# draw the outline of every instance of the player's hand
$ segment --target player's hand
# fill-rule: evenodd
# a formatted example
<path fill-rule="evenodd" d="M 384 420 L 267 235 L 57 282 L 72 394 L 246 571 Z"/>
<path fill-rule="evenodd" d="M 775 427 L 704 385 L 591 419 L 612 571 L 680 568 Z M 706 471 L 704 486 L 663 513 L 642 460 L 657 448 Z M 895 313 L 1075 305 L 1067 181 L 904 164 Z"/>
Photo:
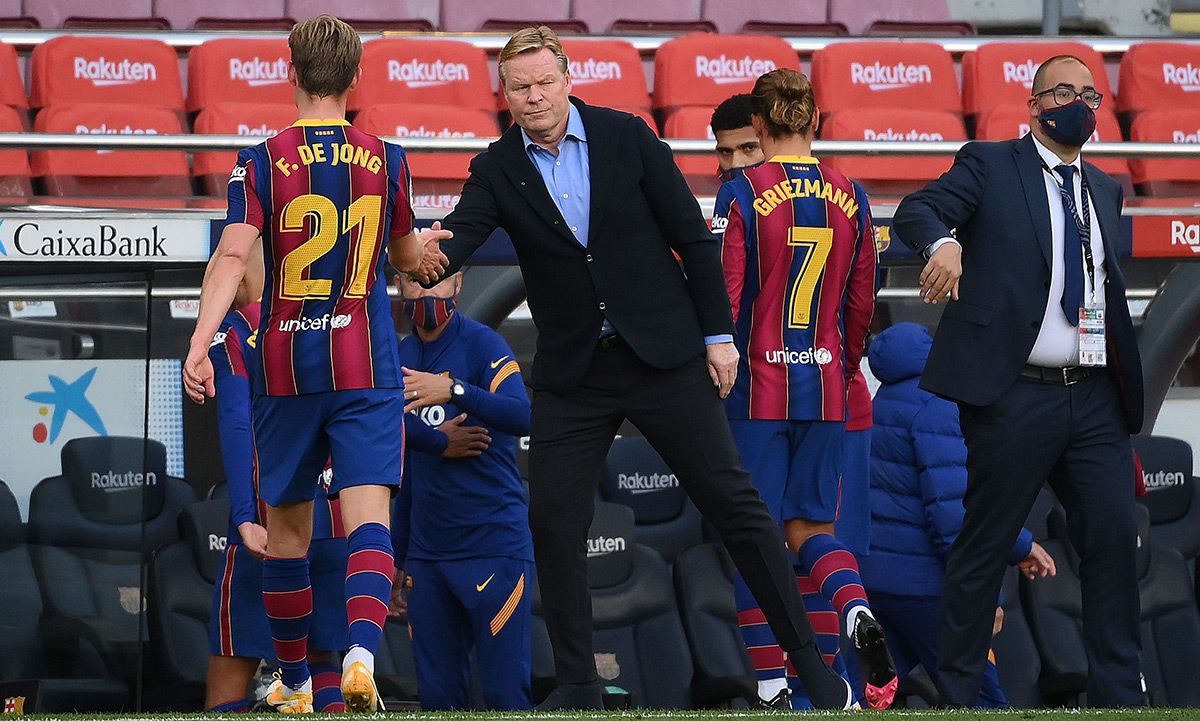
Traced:
<path fill-rule="evenodd" d="M 1028 580 L 1033 580 L 1039 577 L 1056 576 L 1056 568 L 1055 561 L 1041 545 L 1034 541 L 1029 555 L 1019 563 L 1018 567 Z"/>
<path fill-rule="evenodd" d="M 446 458 L 462 458 L 480 456 L 490 445 L 491 439 L 488 430 L 482 427 L 466 427 L 461 425 L 468 415 L 464 413 L 443 423 L 438 429 L 448 437 L 448 445 L 441 455 Z"/>
<path fill-rule="evenodd" d="M 391 594 L 389 601 L 387 613 L 387 617 L 402 619 L 406 617 L 407 613 L 407 602 L 408 590 L 406 585 L 407 577 L 406 572 L 402 569 L 396 569 Z"/>
<path fill-rule="evenodd" d="M 407 368 L 401 368 L 404 375 L 404 396 L 406 403 L 403 411 L 408 412 L 416 409 L 450 402 L 453 380 L 449 377 L 425 372 L 417 371 Z"/>
<path fill-rule="evenodd" d="M 202 405 L 207 397 L 215 397 L 214 372 L 213 367 L 208 355 L 208 347 L 192 345 L 183 364 L 183 383 L 185 391 L 190 398 L 195 402 Z"/>
<path fill-rule="evenodd" d="M 997 606 L 995 614 L 992 636 L 995 637 L 1000 633 L 1003 627 L 1004 617 L 1004 612 L 1002 607 Z"/>
<path fill-rule="evenodd" d="M 435 221 L 430 229 L 419 231 L 417 237 L 421 245 L 422 251 L 421 259 L 416 268 L 409 273 L 410 277 L 422 283 L 431 283 L 442 277 L 443 273 L 449 264 L 449 260 L 440 249 L 440 241 L 452 238 L 454 234 L 450 231 L 442 229 L 440 221 Z"/>
<path fill-rule="evenodd" d="M 267 545 L 267 530 L 263 526 L 256 523 L 247 521 L 240 524 L 238 529 L 242 544 L 251 554 L 260 559 L 265 558 Z"/>
<path fill-rule="evenodd" d="M 920 275 L 920 285 L 921 297 L 925 303 L 936 304 L 948 296 L 957 301 L 959 297 L 959 281 L 962 275 L 961 246 L 956 242 L 946 242 L 932 254 Z"/>
<path fill-rule="evenodd" d="M 735 345 L 731 342 L 711 344 L 706 346 L 707 362 L 710 377 L 717 388 L 721 399 L 728 396 L 736 380 L 738 362 L 740 357 Z"/>

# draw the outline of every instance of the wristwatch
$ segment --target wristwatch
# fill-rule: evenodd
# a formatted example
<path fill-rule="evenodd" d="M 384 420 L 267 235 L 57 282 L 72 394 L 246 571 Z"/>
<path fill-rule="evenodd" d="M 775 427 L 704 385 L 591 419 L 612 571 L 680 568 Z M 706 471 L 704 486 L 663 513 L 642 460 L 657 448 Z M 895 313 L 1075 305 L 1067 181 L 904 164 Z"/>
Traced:
<path fill-rule="evenodd" d="M 465 385 L 462 381 L 452 378 L 452 383 L 451 394 L 452 400 L 460 400 L 465 397 L 466 389 Z"/>

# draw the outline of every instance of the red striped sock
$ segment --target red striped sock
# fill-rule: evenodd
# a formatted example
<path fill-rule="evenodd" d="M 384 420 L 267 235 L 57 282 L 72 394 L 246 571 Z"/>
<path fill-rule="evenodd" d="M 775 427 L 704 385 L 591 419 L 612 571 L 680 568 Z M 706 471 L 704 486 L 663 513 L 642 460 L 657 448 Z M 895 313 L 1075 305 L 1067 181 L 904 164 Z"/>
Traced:
<path fill-rule="evenodd" d="M 307 642 L 313 607 L 312 592 L 309 577 L 309 562 L 306 556 L 299 558 L 267 558 L 263 563 L 263 575 L 262 582 L 264 605 L 267 614 L 276 653 L 280 666 L 282 683 L 294 689 L 299 688 L 310 676 L 307 664 Z"/>
<path fill-rule="evenodd" d="M 366 523 L 357 528 L 348 538 L 349 554 L 345 586 L 350 643 L 374 654 L 378 649 L 386 616 L 395 569 L 391 546 L 391 535 L 387 527 L 378 523 Z"/>

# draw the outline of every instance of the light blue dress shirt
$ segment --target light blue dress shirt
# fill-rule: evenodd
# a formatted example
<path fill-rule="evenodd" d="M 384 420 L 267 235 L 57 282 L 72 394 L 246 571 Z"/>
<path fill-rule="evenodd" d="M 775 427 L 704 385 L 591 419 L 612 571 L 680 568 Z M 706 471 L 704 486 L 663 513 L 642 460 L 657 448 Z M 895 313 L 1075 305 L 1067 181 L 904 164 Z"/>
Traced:
<path fill-rule="evenodd" d="M 586 248 L 588 244 L 590 213 L 590 170 L 586 131 L 577 107 L 571 104 L 565 136 L 558 145 L 557 154 L 539 145 L 521 127 L 520 131 L 527 154 L 542 178 L 547 190 L 567 225 L 578 242 Z M 732 335 L 705 336 L 706 344 L 732 342 Z M 606 318 L 602 330 L 602 335 L 607 335 L 615 331 Z"/>

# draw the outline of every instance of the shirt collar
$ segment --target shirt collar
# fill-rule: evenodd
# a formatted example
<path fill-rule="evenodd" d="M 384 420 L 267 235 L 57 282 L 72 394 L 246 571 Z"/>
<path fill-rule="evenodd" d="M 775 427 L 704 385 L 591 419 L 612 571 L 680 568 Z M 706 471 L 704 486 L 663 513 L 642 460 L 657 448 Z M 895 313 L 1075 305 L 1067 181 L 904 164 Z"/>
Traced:
<path fill-rule="evenodd" d="M 1030 133 L 1030 136 L 1041 159 L 1044 165 L 1052 171 L 1059 165 L 1067 164 L 1073 166 L 1077 171 L 1081 171 L 1081 153 L 1070 163 L 1065 163 L 1056 155 L 1042 143 L 1038 140 L 1037 136 Z"/>
<path fill-rule="evenodd" d="M 327 119 L 300 119 L 294 122 L 291 127 L 305 127 L 328 126 L 347 126 L 351 124 L 344 118 L 329 118 Z"/>
<path fill-rule="evenodd" d="M 779 155 L 775 155 L 768 160 L 768 162 L 788 163 L 811 164 L 818 164 L 819 160 L 812 156 Z"/>
<path fill-rule="evenodd" d="M 586 131 L 580 115 L 574 104 L 571 104 L 568 115 L 568 122 L 565 135 L 563 140 L 572 139 L 585 143 L 587 142 Z M 520 128 L 523 144 L 526 149 L 537 148 L 545 149 L 534 141 L 527 133 L 524 128 Z"/>

